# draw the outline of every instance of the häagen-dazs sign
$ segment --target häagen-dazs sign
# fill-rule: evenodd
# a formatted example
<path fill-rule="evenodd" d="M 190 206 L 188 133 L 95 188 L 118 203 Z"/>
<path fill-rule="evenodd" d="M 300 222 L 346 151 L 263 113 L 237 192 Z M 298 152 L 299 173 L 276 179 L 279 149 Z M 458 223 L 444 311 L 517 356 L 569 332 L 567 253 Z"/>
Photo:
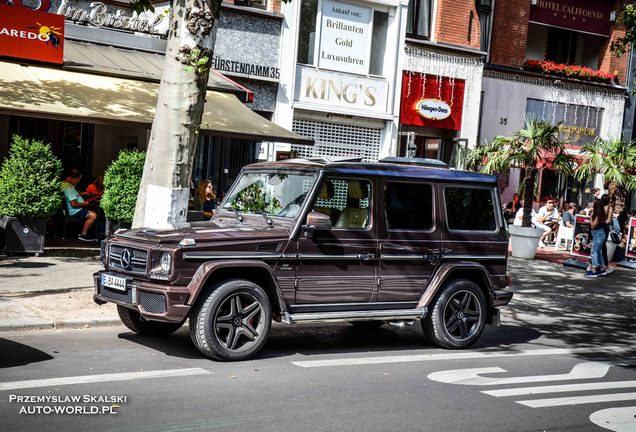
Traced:
<path fill-rule="evenodd" d="M 369 56 L 371 39 L 370 28 L 372 13 L 371 8 L 358 6 L 331 0 L 322 0 L 322 19 L 319 54 L 319 67 L 341 71 L 366 75 L 369 69 Z"/>
<path fill-rule="evenodd" d="M 422 117 L 433 120 L 442 120 L 448 118 L 451 114 L 451 107 L 447 103 L 442 100 L 436 99 L 423 99 L 417 103 L 416 110 Z"/>

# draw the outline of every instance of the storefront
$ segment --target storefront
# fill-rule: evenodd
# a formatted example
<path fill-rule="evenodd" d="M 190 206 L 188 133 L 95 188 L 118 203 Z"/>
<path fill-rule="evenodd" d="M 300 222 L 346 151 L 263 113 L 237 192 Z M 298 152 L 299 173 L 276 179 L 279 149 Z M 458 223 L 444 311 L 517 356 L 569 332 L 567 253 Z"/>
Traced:
<path fill-rule="evenodd" d="M 296 52 L 296 57 L 284 56 L 281 60 L 281 86 L 278 94 L 277 123 L 292 128 L 294 132 L 314 140 L 314 147 L 298 146 L 278 147 L 279 155 L 289 151 L 300 157 L 352 157 L 375 162 L 381 157 L 391 155 L 391 145 L 397 135 L 397 115 L 393 101 L 395 93 L 394 85 L 396 74 L 395 65 L 398 54 L 399 29 L 401 9 L 378 2 L 357 1 L 349 3 L 331 0 L 305 0 L 286 4 L 285 9 L 288 24 L 283 32 L 283 52 Z"/>
<path fill-rule="evenodd" d="M 524 127 L 525 117 L 544 119 L 559 125 L 560 138 L 566 141 L 571 153 L 576 156 L 582 145 L 592 142 L 597 136 L 608 137 L 621 135 L 626 89 L 592 84 L 565 83 L 547 78 L 488 70 L 484 72 L 483 88 L 484 94 L 484 109 L 482 113 L 482 137 L 489 140 L 498 135 L 509 136 Z M 538 192 L 542 202 L 548 197 L 577 202 L 580 206 L 584 204 L 592 197 L 590 190 L 594 187 L 602 187 L 602 179 L 598 178 L 581 183 L 557 174 L 551 168 L 551 161 L 547 159 L 539 165 Z M 514 193 L 518 191 L 522 170 L 513 168 L 508 176 L 502 176 L 502 201 L 507 202 L 511 200 Z"/>
<path fill-rule="evenodd" d="M 406 45 L 406 64 L 402 79 L 400 111 L 400 124 L 397 154 L 403 156 L 438 159 L 453 166 L 462 166 L 462 151 L 477 144 L 479 128 L 478 117 L 474 114 L 480 111 L 481 78 L 484 61 L 478 56 L 474 57 L 437 52 L 420 47 Z"/>
<path fill-rule="evenodd" d="M 13 133 L 50 142 L 66 168 L 78 168 L 83 172 L 85 181 L 102 174 L 121 149 L 146 147 L 154 112 L 165 47 L 166 17 L 167 4 L 155 6 L 155 12 L 133 17 L 127 9 L 95 2 L 54 2 L 50 6 L 50 14 L 17 6 L 4 6 L 0 18 L 3 27 L 25 32 L 28 42 L 32 22 L 24 23 L 24 29 L 16 29 L 16 16 L 28 17 L 55 37 L 55 47 L 49 40 L 40 42 L 47 51 L 58 49 L 54 61 L 42 55 L 25 58 L 20 54 L 0 50 L 0 75 L 3 85 L 0 89 L 0 156 L 5 156 Z M 250 89 L 212 70 L 208 84 L 208 93 L 201 128 L 201 141 L 194 170 L 193 180 L 198 180 L 196 174 L 215 179 L 221 191 L 227 187 L 244 164 L 256 161 L 262 140 L 309 143 L 301 137 L 272 123 L 266 118 L 273 108 L 275 90 L 270 89 L 257 96 Z M 237 60 L 219 58 L 215 59 L 217 65 L 237 70 L 245 75 L 245 81 L 260 82 L 252 76 L 262 73 L 263 67 L 235 67 Z M 251 50 L 256 39 L 263 39 L 257 33 L 250 38 L 242 34 L 240 40 Z M 233 35 L 233 29 L 219 28 L 216 45 L 224 46 L 224 31 Z M 277 86 L 274 70 L 263 88 Z M 244 104 L 255 99 L 257 110 L 251 110 Z M 222 13 L 221 26 L 233 22 Z M 16 47 L 16 40 L 2 46 Z M 243 52 L 244 56 L 256 61 L 249 52 Z M 250 31 L 257 32 L 262 26 L 253 26 Z M 271 40 L 279 37 L 268 30 Z M 21 50 L 26 53 L 34 52 L 31 48 Z M 242 52 L 236 45 L 233 52 Z"/>

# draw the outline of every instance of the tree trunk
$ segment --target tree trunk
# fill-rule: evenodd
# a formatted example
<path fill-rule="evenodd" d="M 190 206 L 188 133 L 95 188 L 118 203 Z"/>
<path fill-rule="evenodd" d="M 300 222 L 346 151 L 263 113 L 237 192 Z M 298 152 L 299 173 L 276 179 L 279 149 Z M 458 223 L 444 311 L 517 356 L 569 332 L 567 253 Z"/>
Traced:
<path fill-rule="evenodd" d="M 170 24 L 166 51 L 156 109 L 147 150 L 147 154 L 133 221 L 133 227 L 166 228 L 186 220 L 191 174 L 205 100 L 208 78 L 216 32 L 216 23 L 219 14 L 221 0 L 173 0 L 170 12 Z"/>
<path fill-rule="evenodd" d="M 524 180 L 524 195 L 522 227 L 531 227 L 532 208 L 534 197 L 534 189 L 536 174 L 536 168 L 528 166 L 526 169 L 526 174 Z"/>

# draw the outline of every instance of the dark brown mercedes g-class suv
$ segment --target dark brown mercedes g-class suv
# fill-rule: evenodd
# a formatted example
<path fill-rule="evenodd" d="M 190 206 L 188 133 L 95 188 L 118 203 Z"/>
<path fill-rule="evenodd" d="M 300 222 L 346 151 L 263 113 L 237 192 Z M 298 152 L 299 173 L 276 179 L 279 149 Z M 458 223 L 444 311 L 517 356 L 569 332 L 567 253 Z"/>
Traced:
<path fill-rule="evenodd" d="M 204 355 L 221 360 L 243 360 L 255 355 L 265 344 L 273 320 L 290 324 L 309 322 L 349 322 L 356 325 L 379 326 L 386 322 L 409 323 L 420 320 L 425 334 L 435 343 L 444 348 L 467 348 L 479 337 L 486 323 L 498 324 L 498 307 L 507 304 L 512 298 L 506 269 L 508 243 L 495 176 L 454 170 L 433 162 L 393 158 L 380 163 L 339 162 L 317 159 L 252 164 L 244 168 L 211 221 L 186 224 L 170 230 L 138 229 L 120 231 L 102 245 L 102 260 L 106 269 L 95 274 L 96 303 L 115 302 L 123 323 L 134 332 L 146 335 L 167 335 L 179 329 L 188 317 L 192 341 Z"/>

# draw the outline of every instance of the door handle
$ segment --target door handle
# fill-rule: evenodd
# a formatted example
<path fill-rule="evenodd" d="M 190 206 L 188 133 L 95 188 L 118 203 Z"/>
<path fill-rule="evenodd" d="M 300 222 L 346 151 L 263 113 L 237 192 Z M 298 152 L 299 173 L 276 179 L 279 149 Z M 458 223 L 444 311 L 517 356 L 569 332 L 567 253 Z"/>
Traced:
<path fill-rule="evenodd" d="M 367 253 L 361 253 L 363 254 L 358 254 L 358 258 L 363 261 L 371 259 L 375 257 L 375 255 Z"/>

